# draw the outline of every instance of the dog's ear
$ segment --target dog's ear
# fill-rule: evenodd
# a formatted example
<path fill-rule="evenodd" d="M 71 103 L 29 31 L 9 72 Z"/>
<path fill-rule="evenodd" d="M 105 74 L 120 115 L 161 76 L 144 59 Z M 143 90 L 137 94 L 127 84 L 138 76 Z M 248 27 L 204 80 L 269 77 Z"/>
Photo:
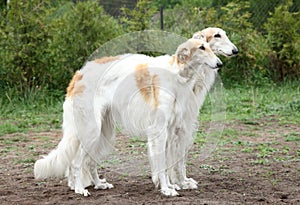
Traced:
<path fill-rule="evenodd" d="M 190 56 L 190 52 L 189 49 L 185 48 L 183 48 L 179 50 L 177 54 L 177 59 L 178 59 L 180 63 L 186 63 Z"/>
<path fill-rule="evenodd" d="M 204 41 L 208 40 L 206 38 L 206 37 L 203 32 L 200 31 L 198 32 L 193 35 L 193 39 L 200 39 Z"/>

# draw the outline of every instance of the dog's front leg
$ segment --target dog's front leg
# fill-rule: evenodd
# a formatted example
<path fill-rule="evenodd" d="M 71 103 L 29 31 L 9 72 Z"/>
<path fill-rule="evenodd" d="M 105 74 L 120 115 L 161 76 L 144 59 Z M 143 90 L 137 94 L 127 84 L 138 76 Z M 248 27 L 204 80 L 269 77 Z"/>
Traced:
<path fill-rule="evenodd" d="M 148 136 L 148 146 L 149 156 L 152 174 L 152 178 L 153 182 L 156 186 L 157 188 L 160 184 L 161 192 L 162 194 L 168 196 L 177 196 L 178 194 L 175 188 L 171 188 L 169 187 L 170 183 L 167 174 L 166 152 L 166 144 L 167 136 L 166 131 L 160 131 L 158 136 L 152 135 Z"/>
<path fill-rule="evenodd" d="M 173 142 L 171 139 L 169 146 L 168 145 L 167 157 L 170 159 L 169 166 L 170 167 L 168 173 L 171 183 L 175 185 L 176 187 L 180 187 L 180 189 L 197 189 L 197 182 L 191 178 L 186 177 L 186 165 L 187 157 L 190 145 L 192 142 L 192 136 L 190 137 L 186 137 L 188 132 L 182 130 L 178 130 L 176 136 L 173 136 Z"/>

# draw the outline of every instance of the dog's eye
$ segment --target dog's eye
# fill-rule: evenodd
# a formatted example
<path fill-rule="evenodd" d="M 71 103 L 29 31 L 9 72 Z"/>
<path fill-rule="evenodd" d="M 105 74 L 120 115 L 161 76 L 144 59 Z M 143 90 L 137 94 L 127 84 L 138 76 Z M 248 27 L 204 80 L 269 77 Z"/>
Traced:
<path fill-rule="evenodd" d="M 221 35 L 219 34 L 215 34 L 214 37 L 217 38 L 221 38 Z"/>
<path fill-rule="evenodd" d="M 205 48 L 202 44 L 199 48 L 199 49 L 204 50 L 205 50 Z"/>

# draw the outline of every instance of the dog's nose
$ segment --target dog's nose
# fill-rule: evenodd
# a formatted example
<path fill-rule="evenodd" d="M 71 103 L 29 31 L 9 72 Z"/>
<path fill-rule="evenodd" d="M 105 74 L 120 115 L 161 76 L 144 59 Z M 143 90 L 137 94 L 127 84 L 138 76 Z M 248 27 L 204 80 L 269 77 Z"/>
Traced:
<path fill-rule="evenodd" d="M 235 54 L 233 55 L 238 54 L 238 49 L 236 48 L 235 47 L 232 51 L 232 53 Z"/>
<path fill-rule="evenodd" d="M 221 63 L 223 62 L 218 62 L 217 64 L 217 68 L 221 68 L 223 64 Z"/>

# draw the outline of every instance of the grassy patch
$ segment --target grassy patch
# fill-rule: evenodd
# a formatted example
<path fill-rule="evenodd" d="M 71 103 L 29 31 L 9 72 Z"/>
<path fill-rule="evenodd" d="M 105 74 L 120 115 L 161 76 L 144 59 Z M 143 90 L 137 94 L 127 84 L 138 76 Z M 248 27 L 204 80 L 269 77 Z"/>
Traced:
<path fill-rule="evenodd" d="M 38 131 L 43 131 L 52 129 L 56 129 L 61 127 L 62 117 L 62 111 L 63 93 L 61 93 L 61 97 L 57 97 L 56 95 L 51 95 L 49 92 L 41 91 L 28 96 L 21 98 L 18 96 L 3 95 L 0 99 L 1 106 L 0 109 L 0 136 L 7 134 L 19 132 Z M 6 92 L 13 93 L 8 91 Z"/>
<path fill-rule="evenodd" d="M 284 135 L 286 141 L 289 142 L 291 141 L 300 142 L 300 133 L 298 132 L 292 132 Z"/>
<path fill-rule="evenodd" d="M 253 125 L 257 125 L 257 120 L 264 116 L 270 116 L 271 121 L 275 115 L 277 120 L 278 116 L 282 123 L 300 123 L 300 88 L 297 82 L 293 83 L 288 83 L 281 85 L 268 85 L 256 87 L 246 86 L 240 86 L 229 88 L 224 88 L 223 93 L 225 93 L 224 99 L 226 100 L 226 116 L 227 120 L 241 120 L 245 124 Z M 207 97 L 200 115 L 200 119 L 204 121 L 210 121 L 212 113 L 212 108 L 216 103 L 212 102 L 209 97 Z"/>

